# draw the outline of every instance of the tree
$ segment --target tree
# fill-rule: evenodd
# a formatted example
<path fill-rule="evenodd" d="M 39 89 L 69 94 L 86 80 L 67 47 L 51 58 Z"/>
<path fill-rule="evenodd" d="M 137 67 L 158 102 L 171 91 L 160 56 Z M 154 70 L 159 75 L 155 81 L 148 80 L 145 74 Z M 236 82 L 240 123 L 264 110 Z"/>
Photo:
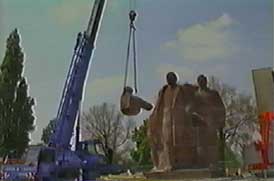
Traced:
<path fill-rule="evenodd" d="M 46 144 L 48 144 L 50 140 L 50 138 L 53 133 L 56 126 L 56 119 L 54 119 L 50 120 L 50 121 L 46 128 L 43 128 L 43 130 L 41 140 Z"/>
<path fill-rule="evenodd" d="M 132 139 L 132 140 L 135 144 L 136 148 L 132 150 L 130 154 L 132 159 L 140 165 L 148 165 L 152 164 L 151 157 L 150 151 L 151 153 L 151 151 L 147 134 L 148 124 L 148 120 L 144 120 L 142 125 L 137 128 L 137 127 L 133 130 Z"/>
<path fill-rule="evenodd" d="M 125 120 L 120 112 L 116 110 L 115 105 L 104 103 L 98 106 L 94 106 L 86 112 L 84 112 L 81 118 L 82 130 L 83 136 L 86 139 L 98 139 L 102 141 L 103 145 L 103 150 L 106 157 L 109 163 L 112 163 L 113 160 L 115 160 L 115 157 L 119 157 L 119 152 L 129 139 L 130 137 L 130 130 L 132 126 L 132 122 L 128 120 Z"/>
<path fill-rule="evenodd" d="M 226 108 L 226 125 L 224 131 L 225 140 L 229 147 L 236 153 L 243 154 L 243 149 L 246 145 L 253 141 L 254 137 L 254 132 L 258 132 L 257 111 L 255 101 L 253 97 L 249 95 L 239 92 L 233 87 L 226 84 L 222 83 L 215 77 L 210 77 L 209 84 L 211 88 L 217 90 L 222 98 Z M 259 139 L 258 137 L 254 139 Z"/>
<path fill-rule="evenodd" d="M 21 49 L 20 44 L 20 37 L 16 28 L 9 36 L 7 40 L 6 50 L 5 54 L 4 59 L 0 67 L 0 156 L 4 157 L 8 155 L 13 152 L 15 157 L 20 157 L 27 147 L 30 140 L 29 133 L 34 130 L 34 118 L 32 109 L 34 105 L 34 99 L 28 95 L 28 86 L 26 80 L 23 76 L 23 71 L 24 55 Z"/>

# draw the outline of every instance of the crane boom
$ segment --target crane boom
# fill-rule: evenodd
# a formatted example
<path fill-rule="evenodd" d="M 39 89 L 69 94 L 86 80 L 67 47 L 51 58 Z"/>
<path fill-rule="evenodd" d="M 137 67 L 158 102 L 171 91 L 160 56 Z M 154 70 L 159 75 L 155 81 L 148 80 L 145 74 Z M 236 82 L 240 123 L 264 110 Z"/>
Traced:
<path fill-rule="evenodd" d="M 77 39 L 68 73 L 63 90 L 56 118 L 56 126 L 53 134 L 52 135 L 48 146 L 41 148 L 38 156 L 38 160 L 36 176 L 39 180 L 46 180 L 53 181 L 61 179 L 73 178 L 73 179 L 81 177 L 83 181 L 92 180 L 103 174 L 119 173 L 123 170 L 120 166 L 107 163 L 104 155 L 99 154 L 97 149 L 101 144 L 100 140 L 88 140 L 80 141 L 77 139 L 79 136 L 79 128 L 78 123 L 76 129 L 76 150 L 70 149 L 70 142 L 76 122 L 79 123 L 80 111 L 85 84 L 87 78 L 89 66 L 94 50 L 95 44 L 104 10 L 107 0 L 95 0 L 92 12 L 89 21 L 87 29 L 83 33 L 79 33 Z"/>
<path fill-rule="evenodd" d="M 79 110 L 84 90 L 85 80 L 86 82 L 90 62 L 95 45 L 96 40 L 105 5 L 107 0 L 95 0 L 93 8 L 86 31 L 83 33 L 79 33 L 77 39 L 72 58 L 66 81 L 64 87 L 58 111 L 57 116 L 57 124 L 53 135 L 50 140 L 50 146 L 55 147 L 62 148 L 66 149 L 70 147 L 70 142 L 72 135 L 75 123 L 79 114 Z"/>

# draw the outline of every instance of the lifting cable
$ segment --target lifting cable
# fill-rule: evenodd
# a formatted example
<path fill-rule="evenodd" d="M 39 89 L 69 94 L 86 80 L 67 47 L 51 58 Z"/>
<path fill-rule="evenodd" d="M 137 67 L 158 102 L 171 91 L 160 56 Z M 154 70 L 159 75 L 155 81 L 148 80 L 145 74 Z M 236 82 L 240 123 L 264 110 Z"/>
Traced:
<path fill-rule="evenodd" d="M 136 18 L 137 14 L 134 10 L 131 10 L 129 13 L 130 24 L 129 25 L 129 36 L 127 50 L 126 61 L 125 72 L 124 83 L 124 87 L 128 86 L 127 85 L 128 73 L 130 56 L 131 44 L 131 38 L 132 40 L 133 56 L 133 60 L 134 78 L 134 85 L 135 93 L 137 93 L 137 85 L 138 87 L 137 80 L 137 66 L 136 49 L 136 39 L 135 35 L 136 29 L 134 22 Z"/>

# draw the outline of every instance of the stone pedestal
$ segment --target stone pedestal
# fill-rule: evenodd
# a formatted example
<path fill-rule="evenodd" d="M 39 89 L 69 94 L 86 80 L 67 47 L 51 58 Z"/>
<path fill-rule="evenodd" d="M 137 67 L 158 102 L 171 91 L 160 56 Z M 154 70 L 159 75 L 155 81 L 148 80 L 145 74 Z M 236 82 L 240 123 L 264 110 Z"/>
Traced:
<path fill-rule="evenodd" d="M 165 172 L 167 173 L 161 172 L 156 172 L 144 173 L 145 177 L 148 179 L 154 179 L 171 180 L 188 179 L 200 179 L 211 178 L 211 171 L 208 169 L 179 169 L 181 170 L 177 170 L 170 172 Z"/>
<path fill-rule="evenodd" d="M 208 168 L 212 165 L 217 163 L 220 158 L 219 147 L 218 142 L 217 131 L 213 129 L 209 129 L 206 127 L 193 127 L 189 126 L 191 127 L 186 127 L 182 129 L 182 131 L 175 135 L 177 140 L 174 146 L 174 156 L 175 168 Z"/>

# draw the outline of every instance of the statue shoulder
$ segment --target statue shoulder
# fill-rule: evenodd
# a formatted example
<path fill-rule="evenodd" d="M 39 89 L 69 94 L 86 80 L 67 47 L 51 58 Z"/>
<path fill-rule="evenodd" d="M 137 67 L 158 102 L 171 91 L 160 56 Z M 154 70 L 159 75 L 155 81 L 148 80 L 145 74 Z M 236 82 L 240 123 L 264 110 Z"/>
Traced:
<path fill-rule="evenodd" d="M 167 88 L 168 86 L 169 85 L 164 85 L 160 90 L 158 93 L 158 95 L 160 98 L 162 94 L 163 96 L 163 94 Z"/>
<path fill-rule="evenodd" d="M 186 84 L 181 85 L 181 89 L 185 92 L 191 93 L 195 93 L 198 89 L 198 86 L 193 85 L 188 83 L 184 83 Z"/>
<path fill-rule="evenodd" d="M 186 83 L 181 86 L 184 88 L 189 88 L 194 89 L 198 89 L 198 86 L 192 84 Z"/>
<path fill-rule="evenodd" d="M 209 91 L 210 95 L 217 98 L 217 97 L 220 98 L 221 98 L 221 97 L 218 91 L 213 89 L 210 89 Z"/>
<path fill-rule="evenodd" d="M 211 100 L 215 102 L 215 104 L 224 106 L 224 104 L 221 96 L 218 91 L 214 90 L 210 90 L 210 96 Z"/>

